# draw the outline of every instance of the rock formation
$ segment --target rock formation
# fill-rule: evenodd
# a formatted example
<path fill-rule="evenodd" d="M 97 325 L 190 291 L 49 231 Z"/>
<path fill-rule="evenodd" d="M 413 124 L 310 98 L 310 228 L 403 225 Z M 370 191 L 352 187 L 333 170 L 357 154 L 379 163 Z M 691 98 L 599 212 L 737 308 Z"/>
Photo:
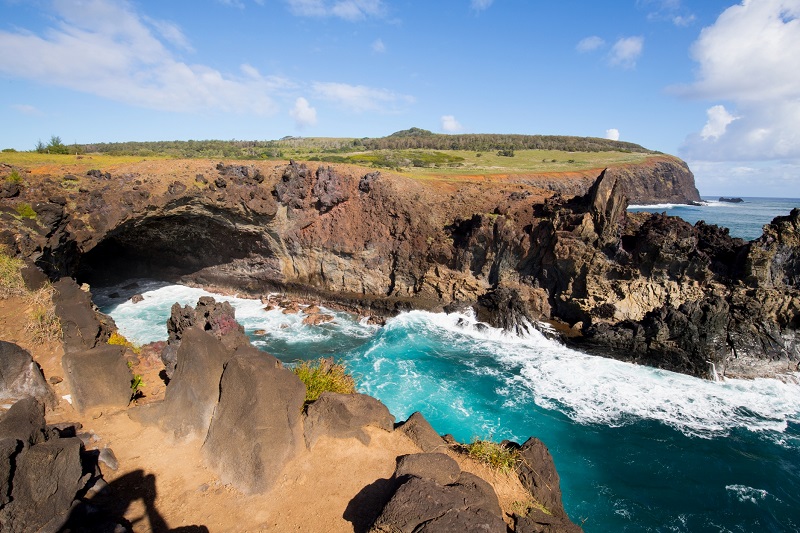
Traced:
<path fill-rule="evenodd" d="M 626 213 L 626 201 L 690 201 L 698 199 L 688 167 L 674 157 L 656 156 L 635 165 L 622 165 L 592 174 L 509 177 L 483 186 L 474 180 L 457 187 L 338 165 L 258 163 L 248 167 L 192 161 L 181 179 L 132 172 L 80 178 L 86 193 L 70 192 L 64 204 L 61 184 L 46 178 L 12 198 L 0 199 L 0 206 L 25 201 L 38 208 L 36 221 L 24 223 L 0 210 L 0 238 L 12 251 L 37 263 L 53 278 L 75 275 L 91 284 L 133 277 L 152 277 L 233 288 L 258 295 L 276 290 L 307 296 L 373 315 L 388 315 L 414 308 L 438 310 L 474 306 L 481 321 L 524 334 L 540 319 L 569 325 L 581 347 L 594 352 L 706 377 L 715 369 L 728 375 L 769 375 L 797 364 L 798 267 L 796 214 L 773 222 L 763 237 L 749 244 L 731 237 L 722 229 L 658 215 Z M 64 335 L 90 344 L 102 340 L 103 330 L 89 319 L 68 324 Z M 179 338 L 172 339 L 165 355 L 171 373 Z"/>

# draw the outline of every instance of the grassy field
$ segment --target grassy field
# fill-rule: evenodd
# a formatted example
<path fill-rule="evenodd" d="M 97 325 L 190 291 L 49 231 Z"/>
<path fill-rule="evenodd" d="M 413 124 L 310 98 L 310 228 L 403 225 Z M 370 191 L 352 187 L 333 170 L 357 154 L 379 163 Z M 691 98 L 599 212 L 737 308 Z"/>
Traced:
<path fill-rule="evenodd" d="M 654 155 L 649 154 L 614 151 L 602 152 L 569 152 L 554 150 L 516 150 L 513 157 L 502 156 L 495 152 L 480 152 L 457 150 L 379 150 L 342 154 L 321 153 L 317 150 L 310 151 L 298 148 L 284 151 L 282 159 L 317 162 L 346 163 L 370 168 L 389 169 L 411 176 L 423 178 L 457 176 L 473 176 L 507 174 L 574 172 L 622 164 L 641 162 Z M 1 152 L 0 163 L 27 169 L 33 174 L 62 172 L 83 173 L 91 169 L 109 169 L 115 166 L 140 162 L 175 159 L 167 156 L 137 156 L 100 154 L 66 155 L 43 154 L 32 152 Z"/>

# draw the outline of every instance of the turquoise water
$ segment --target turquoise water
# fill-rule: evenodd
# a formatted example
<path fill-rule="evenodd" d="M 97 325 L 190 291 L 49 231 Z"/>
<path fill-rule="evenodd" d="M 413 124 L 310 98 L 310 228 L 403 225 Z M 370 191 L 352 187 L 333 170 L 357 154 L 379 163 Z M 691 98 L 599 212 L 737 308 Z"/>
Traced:
<path fill-rule="evenodd" d="M 299 315 L 283 315 L 278 309 L 266 313 L 259 301 L 217 296 L 231 302 L 255 345 L 288 362 L 330 355 L 343 360 L 358 379 L 360 390 L 380 398 L 400 420 L 419 409 L 440 433 L 450 433 L 463 442 L 476 437 L 522 441 L 535 434 L 549 446 L 561 477 L 566 510 L 587 532 L 646 531 L 797 531 L 800 527 L 800 375 L 789 375 L 783 380 L 726 381 L 717 383 L 579 353 L 536 334 L 524 338 L 508 336 L 497 330 L 476 331 L 472 316 L 410 312 L 389 320 L 384 328 L 367 325 L 344 313 L 335 313 L 335 323 L 318 326 L 304 326 Z M 171 303 L 194 304 L 204 290 L 140 281 L 144 301 L 133 305 L 121 289 L 94 290 L 97 304 L 114 317 L 123 334 L 139 344 L 167 338 L 165 325 Z M 106 295 L 119 290 L 124 299 L 110 300 Z M 266 329 L 269 335 L 255 336 L 257 329 Z"/>
<path fill-rule="evenodd" d="M 718 202 L 719 197 L 702 197 L 706 205 L 700 206 L 693 206 L 677 204 L 664 204 L 645 206 L 629 206 L 629 211 L 643 211 L 661 213 L 665 213 L 672 216 L 678 216 L 693 224 L 699 220 L 729 228 L 731 236 L 751 240 L 759 237 L 762 233 L 762 227 L 772 221 L 774 217 L 789 214 L 792 208 L 800 207 L 800 199 L 784 198 L 741 198 L 745 201 L 741 203 L 734 203 Z"/>

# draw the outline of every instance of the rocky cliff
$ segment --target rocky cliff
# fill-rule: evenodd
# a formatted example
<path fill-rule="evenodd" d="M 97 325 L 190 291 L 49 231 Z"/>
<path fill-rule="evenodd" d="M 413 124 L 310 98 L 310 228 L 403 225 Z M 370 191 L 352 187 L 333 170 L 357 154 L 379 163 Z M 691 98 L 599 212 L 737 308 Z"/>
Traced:
<path fill-rule="evenodd" d="M 798 213 L 775 221 L 762 238 L 750 243 L 731 238 L 723 229 L 656 215 L 626 214 L 627 194 L 647 195 L 655 189 L 675 195 L 696 193 L 689 170 L 666 156 L 641 165 L 599 171 L 577 197 L 556 194 L 531 177 L 454 182 L 409 178 L 345 166 L 263 163 L 245 166 L 189 161 L 174 163 L 169 173 L 150 162 L 84 176 L 30 177 L 22 191 L 2 201 L 0 240 L 18 254 L 29 257 L 53 277 L 76 276 L 82 281 L 100 283 L 134 277 L 155 277 L 236 288 L 258 294 L 273 290 L 312 294 L 354 309 L 385 315 L 409 308 L 444 309 L 474 305 L 481 319 L 520 332 L 531 328 L 533 320 L 551 320 L 564 325 L 585 350 L 707 377 L 713 370 L 730 375 L 763 375 L 786 369 L 797 362 L 796 331 L 798 323 Z M 35 218 L 19 217 L 22 204 L 31 205 Z"/>

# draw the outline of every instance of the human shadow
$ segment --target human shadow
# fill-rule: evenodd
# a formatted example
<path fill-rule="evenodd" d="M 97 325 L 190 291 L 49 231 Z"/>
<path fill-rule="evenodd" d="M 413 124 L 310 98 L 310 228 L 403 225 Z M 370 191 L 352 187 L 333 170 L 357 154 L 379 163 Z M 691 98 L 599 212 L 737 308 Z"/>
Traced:
<path fill-rule="evenodd" d="M 157 494 L 155 475 L 145 474 L 143 470 L 136 470 L 106 484 L 101 479 L 95 480 L 95 488 L 91 496 L 84 495 L 73 508 L 67 521 L 58 533 L 116 532 L 120 530 L 120 525 L 126 531 L 132 531 L 135 525 L 145 520 L 149 523 L 149 530 L 155 533 L 209 533 L 208 527 L 193 525 L 170 529 L 156 507 L 155 503 Z M 132 503 L 140 500 L 144 503 L 145 515 L 131 520 L 126 519 L 124 515 Z"/>
<path fill-rule="evenodd" d="M 363 488 L 348 504 L 343 514 L 343 518 L 352 523 L 355 533 L 367 533 L 385 506 L 394 494 L 399 484 L 398 480 L 393 477 L 388 479 L 379 479 Z"/>

